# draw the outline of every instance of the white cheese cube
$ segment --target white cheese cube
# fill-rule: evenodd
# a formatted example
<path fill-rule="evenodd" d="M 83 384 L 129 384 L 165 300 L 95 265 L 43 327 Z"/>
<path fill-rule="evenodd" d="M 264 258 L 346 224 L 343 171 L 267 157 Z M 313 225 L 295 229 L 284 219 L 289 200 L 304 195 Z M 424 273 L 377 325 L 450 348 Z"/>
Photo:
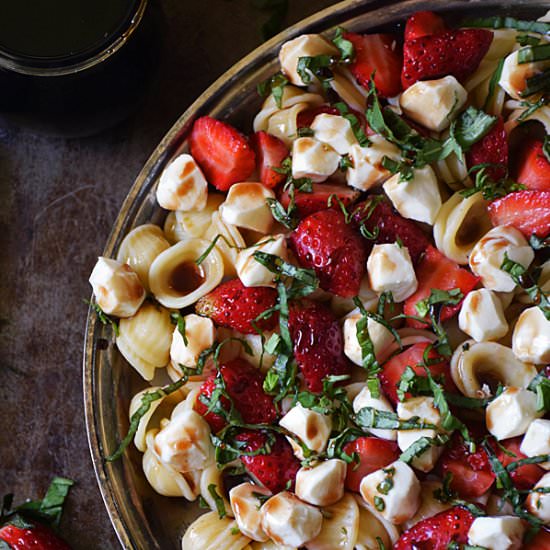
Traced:
<path fill-rule="evenodd" d="M 336 503 L 344 496 L 344 482 L 346 477 L 347 467 L 345 461 L 338 459 L 330 459 L 325 461 L 320 462 L 312 467 L 303 467 L 297 472 L 296 479 L 295 493 L 301 500 L 317 506 L 328 506 Z"/>
<path fill-rule="evenodd" d="M 176 415 L 156 434 L 154 441 L 154 449 L 160 460 L 164 463 L 183 473 L 204 469 L 213 462 L 214 449 L 210 439 L 210 427 L 203 417 L 194 411 L 187 409 L 183 409 Z"/>
<path fill-rule="evenodd" d="M 396 243 L 388 244 L 374 245 L 367 262 L 367 269 L 370 283 L 373 290 L 379 294 L 387 291 L 391 291 L 393 295 L 394 301 L 398 303 L 404 301 L 416 291 L 418 284 L 410 256 L 408 250 L 405 246 L 400 246 Z"/>
<path fill-rule="evenodd" d="M 156 193 L 157 201 L 162 208 L 173 211 L 177 210 L 182 211 L 200 211 L 204 209 L 207 203 L 208 189 L 208 184 L 202 172 L 191 155 L 187 154 L 182 154 L 172 161 L 164 170 L 160 178 Z"/>
<path fill-rule="evenodd" d="M 339 165 L 340 156 L 332 147 L 313 138 L 309 137 L 302 137 L 297 139 L 293 142 L 292 149 L 292 176 L 297 179 L 305 177 L 309 178 L 314 182 L 323 182 L 338 169 Z"/>
<path fill-rule="evenodd" d="M 279 422 L 280 425 L 299 438 L 311 450 L 319 453 L 325 450 L 332 428 L 332 421 L 331 417 L 306 408 L 299 403 L 292 407 Z M 300 454 L 301 450 L 293 440 L 289 439 L 296 453 Z"/>
<path fill-rule="evenodd" d="M 353 408 L 355 413 L 358 413 L 362 408 L 369 407 L 381 411 L 393 413 L 395 412 L 388 399 L 381 393 L 380 393 L 379 397 L 373 397 L 368 387 L 366 385 L 353 400 Z M 397 440 L 397 432 L 394 430 L 387 430 L 374 428 L 370 428 L 367 430 L 377 437 L 389 440 Z"/>
<path fill-rule="evenodd" d="M 500 340 L 508 331 L 508 324 L 505 317 L 502 302 L 499 298 L 493 291 L 486 289 L 480 289 L 469 292 L 466 296 L 462 304 L 458 319 L 460 329 L 478 342 Z"/>
<path fill-rule="evenodd" d="M 255 333 L 253 334 L 246 334 L 239 336 L 247 342 L 253 355 L 249 355 L 242 345 L 239 345 L 239 355 L 244 359 L 256 367 L 262 369 L 262 372 L 266 372 L 274 363 L 277 355 L 268 354 L 263 348 L 262 335 Z M 267 343 L 273 333 L 265 331 L 263 335 Z"/>
<path fill-rule="evenodd" d="M 468 96 L 467 92 L 454 76 L 447 76 L 441 79 L 426 81 L 418 81 L 403 92 L 400 98 L 400 105 L 406 115 L 414 121 L 431 130 L 440 132 L 448 127 L 466 102 Z"/>
<path fill-rule="evenodd" d="M 212 346 L 216 337 L 216 330 L 214 324 L 211 319 L 194 314 L 184 316 L 186 344 L 183 335 L 177 327 L 174 329 L 170 351 L 171 362 L 176 366 L 181 365 L 192 368 L 196 368 L 199 357 L 202 352 Z"/>
<path fill-rule="evenodd" d="M 269 207 L 266 200 L 275 198 L 274 193 L 269 189 L 260 183 L 252 182 L 243 182 L 232 185 L 229 190 L 226 199 L 219 209 L 221 217 L 225 223 L 252 230 L 265 234 L 269 232 L 273 223 L 273 218 Z"/>
<path fill-rule="evenodd" d="M 512 340 L 512 348 L 514 353 L 520 360 L 537 364 L 550 363 L 550 322 L 539 307 L 532 307 L 523 311 L 519 317 L 514 328 Z"/>
<path fill-rule="evenodd" d="M 367 147 L 362 147 L 356 143 L 350 147 L 349 154 L 352 164 L 346 171 L 346 180 L 348 185 L 363 191 L 365 191 L 377 185 L 382 183 L 391 176 L 390 172 L 382 166 L 382 161 L 385 156 L 397 161 L 402 157 L 398 148 L 383 137 L 378 135 L 374 135 L 369 137 L 371 144 Z"/>
<path fill-rule="evenodd" d="M 400 525 L 413 517 L 420 505 L 421 486 L 412 468 L 405 463 L 398 460 L 384 468 L 376 471 L 364 477 L 360 484 L 360 493 L 367 503 L 374 507 L 383 518 L 396 525 Z"/>
<path fill-rule="evenodd" d="M 492 229 L 481 239 L 476 243 L 469 257 L 469 265 L 473 272 L 481 278 L 484 287 L 494 291 L 509 292 L 515 289 L 516 285 L 508 273 L 500 269 L 506 253 L 509 259 L 520 264 L 527 269 L 534 258 L 534 253 L 523 235 L 518 230 L 511 226 L 497 226 Z"/>
<path fill-rule="evenodd" d="M 440 425 L 441 419 L 439 411 L 434 405 L 434 399 L 429 397 L 413 397 L 397 404 L 397 414 L 400 420 L 409 420 L 414 417 L 418 417 L 422 421 L 438 426 Z M 422 429 L 420 430 L 397 430 L 397 441 L 398 445 L 402 451 L 406 450 L 421 437 L 434 438 L 437 434 L 437 430 L 431 429 Z M 442 447 L 432 446 L 423 453 L 413 459 L 412 464 L 416 469 L 426 472 L 432 470 L 442 452 Z"/>
<path fill-rule="evenodd" d="M 550 493 L 536 492 L 535 489 L 546 489 L 550 487 L 550 473 L 547 473 L 538 481 L 534 488 L 535 490 L 530 493 L 526 500 L 526 507 L 530 513 L 542 520 L 546 525 L 550 525 Z"/>
<path fill-rule="evenodd" d="M 468 532 L 468 541 L 470 545 L 477 546 L 481 546 L 489 550 L 518 550 L 522 545 L 522 540 L 525 529 L 520 518 L 515 516 L 502 516 L 498 517 L 476 517 Z"/>
<path fill-rule="evenodd" d="M 505 390 L 486 407 L 486 423 L 488 431 L 499 440 L 505 439 L 521 435 L 525 433 L 532 422 L 543 415 L 542 411 L 537 411 L 536 400 L 536 395 L 535 393 L 525 389 L 509 387 Z"/>
<path fill-rule="evenodd" d="M 279 54 L 279 61 L 282 71 L 291 83 L 298 86 L 302 86 L 305 84 L 297 71 L 298 62 L 300 57 L 314 57 L 320 55 L 338 55 L 338 51 L 336 47 L 322 36 L 317 34 L 304 34 L 284 43 L 281 48 Z M 312 72 L 309 72 L 311 77 L 313 78 Z"/>
<path fill-rule="evenodd" d="M 285 491 L 277 494 L 268 500 L 261 508 L 262 522 L 262 527 L 265 533 L 277 544 L 298 548 L 316 536 L 321 530 L 323 518 L 321 512 L 317 508 L 298 499 L 294 494 Z"/>
<path fill-rule="evenodd" d="M 544 419 L 535 419 L 529 426 L 520 446 L 520 451 L 527 456 L 530 457 L 546 454 L 550 454 L 550 420 Z M 550 462 L 546 462 L 538 465 L 549 471 L 550 469 Z"/>
<path fill-rule="evenodd" d="M 89 278 L 97 303 L 106 314 L 122 317 L 131 317 L 138 311 L 146 296 L 145 290 L 138 276 L 129 265 L 121 262 L 104 257 L 99 257 Z"/>
<path fill-rule="evenodd" d="M 525 88 L 527 79 L 541 72 L 549 66 L 548 62 L 532 62 L 519 64 L 518 59 L 519 49 L 509 54 L 505 59 L 502 68 L 500 78 L 498 84 L 502 88 L 513 98 L 519 100 L 523 99 L 520 94 Z"/>
<path fill-rule="evenodd" d="M 323 113 L 316 116 L 311 126 L 316 139 L 332 147 L 335 151 L 341 155 L 348 154 L 352 145 L 357 144 L 357 140 L 351 126 L 350 122 L 345 118 L 341 116 Z"/>
<path fill-rule="evenodd" d="M 254 253 L 258 251 L 277 256 L 286 261 L 288 260 L 287 245 L 285 235 L 279 234 L 269 238 L 265 238 L 254 245 L 240 251 L 237 256 L 236 267 L 239 278 L 244 285 L 248 287 L 266 286 L 271 287 L 275 287 L 275 274 L 262 264 L 255 259 Z"/>
<path fill-rule="evenodd" d="M 232 488 L 229 493 L 230 504 L 240 531 L 246 536 L 256 541 L 262 542 L 268 540 L 268 537 L 261 527 L 261 514 L 260 510 L 264 501 L 259 496 L 270 497 L 271 493 L 268 489 L 251 483 L 246 482 Z"/>
<path fill-rule="evenodd" d="M 386 181 L 383 186 L 384 191 L 388 196 L 396 209 L 403 217 L 433 225 L 435 221 L 442 204 L 437 178 L 430 165 L 420 169 L 414 169 L 412 179 L 402 182 L 400 174 L 396 174 Z"/>

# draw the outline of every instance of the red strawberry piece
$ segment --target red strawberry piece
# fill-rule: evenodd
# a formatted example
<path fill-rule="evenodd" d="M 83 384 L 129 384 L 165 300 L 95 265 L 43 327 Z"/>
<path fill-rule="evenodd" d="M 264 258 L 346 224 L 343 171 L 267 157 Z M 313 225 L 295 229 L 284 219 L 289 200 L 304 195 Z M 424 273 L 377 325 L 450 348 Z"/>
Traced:
<path fill-rule="evenodd" d="M 302 218 L 314 213 L 328 208 L 328 201 L 332 195 L 331 208 L 340 209 L 339 204 L 335 197 L 336 197 L 347 207 L 354 203 L 360 195 L 359 191 L 347 186 L 325 182 L 320 184 L 316 183 L 312 184 L 312 192 L 310 193 L 295 191 L 295 202 L 299 217 Z M 278 199 L 287 210 L 290 203 L 290 197 L 288 191 L 284 191 Z"/>
<path fill-rule="evenodd" d="M 534 538 L 524 544 L 523 550 L 550 550 L 550 531 L 543 527 L 535 536 Z"/>
<path fill-rule="evenodd" d="M 355 460 L 348 464 L 345 484 L 346 488 L 352 491 L 358 492 L 361 481 L 363 477 L 375 471 L 385 467 L 398 459 L 400 454 L 399 448 L 396 442 L 373 437 L 359 437 L 359 438 L 346 444 L 343 449 L 345 453 L 351 456 L 355 454 Z"/>
<path fill-rule="evenodd" d="M 447 550 L 453 541 L 461 545 L 468 543 L 468 532 L 474 520 L 474 516 L 467 509 L 456 506 L 426 519 L 422 520 L 406 531 L 401 536 L 394 546 L 394 550 L 414 550 L 418 549 L 429 550 Z"/>
<path fill-rule="evenodd" d="M 542 191 L 550 191 L 550 163 L 543 152 L 543 141 L 534 139 L 536 140 L 530 140 L 524 144 L 519 155 L 519 169 L 516 181 L 526 186 L 529 190 Z"/>
<path fill-rule="evenodd" d="M 488 133 L 479 141 L 474 144 L 466 155 L 467 164 L 468 168 L 484 163 L 496 164 L 501 166 L 489 167 L 485 171 L 492 180 L 498 181 L 506 176 L 508 161 L 508 137 L 504 125 L 502 117 L 499 117 L 497 121 Z"/>
<path fill-rule="evenodd" d="M 294 347 L 294 355 L 307 387 L 312 392 L 322 392 L 322 380 L 329 375 L 350 374 L 350 365 L 343 352 L 344 346 L 342 332 L 338 320 L 332 311 L 324 304 L 307 300 L 291 303 L 289 310 L 289 328 Z"/>
<path fill-rule="evenodd" d="M 530 237 L 533 233 L 539 237 L 546 237 L 550 232 L 550 191 L 516 191 L 492 202 L 488 208 L 491 221 L 494 226 L 505 225 L 512 225 L 522 232 L 526 237 Z"/>
<path fill-rule="evenodd" d="M 442 18 L 433 12 L 431 11 L 419 11 L 409 17 L 406 23 L 404 35 L 405 41 L 408 41 L 425 36 L 434 34 L 445 30 L 445 24 Z"/>
<path fill-rule="evenodd" d="M 402 65 L 402 56 L 397 47 L 397 41 L 395 36 L 391 34 L 375 34 L 363 35 L 352 33 L 345 33 L 344 38 L 352 42 L 355 52 L 355 60 L 349 65 L 350 70 L 361 86 L 368 88 L 370 80 L 374 72 L 374 82 L 381 97 L 392 97 L 398 94 L 401 90 L 400 74 Z"/>
<path fill-rule="evenodd" d="M 282 140 L 264 131 L 258 131 L 253 138 L 253 144 L 256 154 L 257 161 L 260 173 L 260 180 L 267 188 L 273 188 L 285 181 L 285 175 L 277 172 L 274 168 L 280 168 L 284 160 L 288 157 L 289 153 L 288 149 Z"/>
<path fill-rule="evenodd" d="M 263 382 L 264 378 L 260 371 L 243 359 L 238 358 L 223 364 L 220 368 L 220 372 L 225 384 L 226 391 L 242 418 L 244 422 L 253 424 L 262 423 L 273 423 L 277 418 L 277 413 L 272 400 L 263 390 Z M 214 373 L 203 383 L 193 408 L 206 419 L 213 431 L 217 432 L 227 424 L 222 416 L 212 412 L 207 413 L 208 405 L 202 402 L 201 395 L 210 398 L 216 387 L 216 376 Z M 229 400 L 223 396 L 219 399 L 225 410 L 229 412 L 230 408 Z"/>
<path fill-rule="evenodd" d="M 319 279 L 321 288 L 343 297 L 352 297 L 358 294 L 361 281 L 366 271 L 366 254 L 364 240 L 353 227 L 346 222 L 344 214 L 340 210 L 328 209 L 313 214 L 303 219 L 289 239 L 299 261 L 303 266 L 314 269 Z"/>
<path fill-rule="evenodd" d="M 268 287 L 247 287 L 237 278 L 222 283 L 211 292 L 197 301 L 195 308 L 197 314 L 211 318 L 217 325 L 234 329 L 242 333 L 249 334 L 257 333 L 252 323 L 259 315 L 276 304 L 277 296 L 276 290 Z M 272 330 L 277 322 L 277 316 L 273 315 L 254 324 L 263 330 Z"/>
<path fill-rule="evenodd" d="M 301 111 L 297 116 L 297 128 L 305 128 L 310 127 L 314 120 L 316 116 L 320 114 L 324 114 L 339 115 L 340 113 L 337 108 L 329 105 L 319 105 L 321 106 L 309 108 Z"/>
<path fill-rule="evenodd" d="M 407 366 L 410 366 L 418 376 L 426 376 L 426 372 L 424 366 L 424 353 L 429 344 L 427 343 L 418 343 L 411 346 L 402 352 L 392 357 L 383 365 L 383 369 L 379 376 L 384 392 L 393 404 L 399 403 L 397 392 L 402 374 L 405 372 Z M 441 357 L 441 362 L 429 365 L 428 369 L 435 380 L 442 384 L 446 390 L 452 392 L 457 390 L 451 377 L 448 363 Z M 427 355 L 428 359 L 434 359 L 439 357 L 435 349 L 431 349 Z M 405 398 L 412 397 L 407 392 Z"/>
<path fill-rule="evenodd" d="M 429 297 L 432 289 L 438 289 L 448 291 L 456 288 L 460 289 L 464 297 L 475 287 L 479 279 L 466 269 L 462 268 L 457 264 L 445 256 L 434 247 L 428 246 L 423 258 L 417 267 L 416 272 L 418 283 L 417 291 L 404 302 L 404 314 L 414 316 L 419 316 L 416 306 L 417 303 Z M 440 320 L 444 321 L 452 317 L 459 311 L 461 303 L 453 306 L 445 306 L 441 309 Z M 416 328 L 426 328 L 426 324 L 412 319 L 407 319 L 407 325 Z"/>
<path fill-rule="evenodd" d="M 520 490 L 529 490 L 536 484 L 545 473 L 545 470 L 535 464 L 527 464 L 521 466 L 510 472 L 510 476 L 515 486 Z M 497 458 L 505 467 L 512 463 L 522 459 L 527 458 L 520 450 L 522 437 L 517 437 L 506 440 L 500 441 L 500 446 L 493 444 L 493 449 L 495 449 Z M 505 452 L 502 447 L 508 451 Z"/>
<path fill-rule="evenodd" d="M 251 456 L 242 455 L 240 459 L 249 473 L 264 486 L 274 493 L 284 491 L 289 483 L 292 491 L 297 472 L 300 468 L 300 463 L 293 453 L 291 446 L 283 436 L 273 434 L 275 441 L 268 454 L 259 454 Z M 246 431 L 236 436 L 236 440 L 247 443 L 242 450 L 251 453 L 267 445 L 269 436 L 259 431 Z"/>
<path fill-rule="evenodd" d="M 443 478 L 450 473 L 452 477 L 450 484 L 451 489 L 459 494 L 459 496 L 465 499 L 477 498 L 487 492 L 495 480 L 495 476 L 490 465 L 488 456 L 483 448 L 478 447 L 475 453 L 470 453 L 461 436 L 455 434 L 450 446 L 444 452 L 440 460 L 440 466 Z"/>
<path fill-rule="evenodd" d="M 469 76 L 475 72 L 490 46 L 493 36 L 493 32 L 483 29 L 460 29 L 458 30 L 449 30 L 426 36 L 406 41 L 404 45 L 403 54 L 404 59 L 401 77 L 402 84 L 405 89 L 420 80 L 433 80 L 452 74 L 459 82 L 464 82 Z"/>
<path fill-rule="evenodd" d="M 252 174 L 255 168 L 255 154 L 247 139 L 231 125 L 205 115 L 195 121 L 189 140 L 191 154 L 204 173 L 208 182 L 218 189 L 224 191 L 228 190 L 232 184 L 245 180 Z"/>
<path fill-rule="evenodd" d="M 354 223 L 358 226 L 362 226 L 371 233 L 377 233 L 376 238 L 370 242 L 374 244 L 394 243 L 399 239 L 408 250 L 414 264 L 416 265 L 429 244 L 429 240 L 420 228 L 412 221 L 404 218 L 398 214 L 386 200 L 381 200 L 377 197 L 371 197 L 357 206 L 354 210 Z"/>
<path fill-rule="evenodd" d="M 5 541 L 11 549 L 16 550 L 70 550 L 70 546 L 60 538 L 48 527 L 39 523 L 30 528 L 24 528 L 18 527 L 12 524 L 6 524 L 0 528 L 0 541 Z"/>

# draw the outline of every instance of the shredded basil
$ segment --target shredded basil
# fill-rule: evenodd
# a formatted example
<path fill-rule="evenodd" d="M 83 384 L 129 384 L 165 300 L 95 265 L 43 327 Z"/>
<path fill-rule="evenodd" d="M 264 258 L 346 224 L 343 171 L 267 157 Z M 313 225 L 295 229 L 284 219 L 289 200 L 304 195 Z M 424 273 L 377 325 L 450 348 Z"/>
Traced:
<path fill-rule="evenodd" d="M 333 105 L 338 109 L 341 116 L 349 122 L 353 132 L 358 142 L 361 147 L 366 147 L 371 144 L 365 133 L 358 118 L 354 113 L 350 112 L 349 108 L 347 104 L 343 102 L 338 102 Z"/>
<path fill-rule="evenodd" d="M 285 86 L 290 82 L 288 80 L 280 71 L 257 85 L 257 91 L 260 96 L 265 98 L 270 94 L 272 94 L 278 108 L 282 109 L 282 100 Z"/>
<path fill-rule="evenodd" d="M 314 270 L 310 269 L 299 268 L 287 262 L 278 256 L 260 251 L 256 251 L 253 255 L 254 259 L 270 271 L 280 276 L 282 275 L 293 278 L 309 288 L 310 286 L 310 293 L 316 290 L 319 286 L 319 282 Z"/>
<path fill-rule="evenodd" d="M 424 421 L 417 417 L 413 417 L 408 420 L 400 420 L 396 414 L 391 412 L 379 410 L 372 407 L 364 407 L 357 412 L 354 419 L 355 423 L 359 426 L 368 430 L 369 428 L 393 430 L 400 430 L 439 429 L 435 425 Z"/>
<path fill-rule="evenodd" d="M 186 324 L 185 317 L 179 312 L 174 312 L 170 314 L 172 323 L 176 324 L 178 332 L 182 335 L 183 341 L 186 347 L 189 345 L 188 339 L 186 333 Z"/>
<path fill-rule="evenodd" d="M 546 43 L 547 44 L 543 44 L 531 46 L 527 46 L 519 50 L 517 56 L 518 64 L 522 64 L 526 63 L 542 61 L 550 59 L 550 44 Z"/>
<path fill-rule="evenodd" d="M 524 89 L 520 94 L 521 97 L 529 97 L 529 96 L 539 92 L 544 93 L 548 92 L 550 89 L 550 69 L 546 69 L 546 70 L 540 73 L 530 77 L 526 79 L 526 85 Z"/>
<path fill-rule="evenodd" d="M 449 436 L 443 434 L 439 434 L 434 437 L 422 437 L 413 442 L 400 456 L 398 459 L 408 464 L 412 462 L 415 458 L 420 456 L 429 449 L 434 446 L 444 446 L 449 440 Z"/>
<path fill-rule="evenodd" d="M 506 28 L 515 29 L 524 32 L 533 32 L 543 34 L 550 33 L 550 24 L 542 22 L 536 21 L 520 20 L 512 17 L 504 16 L 492 16 L 494 17 L 480 18 L 469 18 L 464 21 L 462 25 L 477 28 L 490 28 L 497 29 Z"/>
<path fill-rule="evenodd" d="M 493 200 L 497 198 L 502 197 L 512 192 L 526 189 L 525 185 L 515 182 L 507 177 L 505 177 L 496 182 L 492 180 L 488 172 L 488 168 L 505 168 L 507 172 L 506 166 L 490 163 L 482 163 L 471 167 L 468 171 L 469 174 L 475 172 L 475 177 L 474 186 L 460 191 L 460 195 L 466 198 L 480 192 L 485 200 Z"/>
<path fill-rule="evenodd" d="M 99 321 L 104 325 L 111 325 L 112 328 L 116 338 L 119 336 L 119 324 L 117 320 L 105 313 L 99 305 L 95 302 L 88 300 L 84 299 L 83 301 L 95 312 Z"/>
<path fill-rule="evenodd" d="M 346 31 L 342 27 L 338 27 L 332 40 L 333 44 L 339 49 L 340 53 L 340 63 L 344 62 L 348 63 L 354 60 L 355 54 L 354 47 L 352 42 L 344 38 L 343 36 Z"/>
<path fill-rule="evenodd" d="M 431 289 L 429 297 L 418 302 L 415 307 L 418 313 L 421 317 L 425 317 L 430 312 L 430 306 L 441 305 L 441 306 L 456 305 L 464 298 L 460 288 L 455 288 L 448 291 L 437 289 Z"/>
<path fill-rule="evenodd" d="M 489 104 L 494 96 L 495 90 L 497 89 L 498 83 L 501 77 L 505 58 L 501 58 L 498 63 L 496 68 L 489 82 L 488 90 L 488 94 L 486 98 L 485 102 L 483 106 L 483 110 L 487 110 Z"/>
<path fill-rule="evenodd" d="M 221 496 L 217 493 L 216 486 L 214 483 L 208 485 L 208 491 L 214 500 L 217 512 L 220 519 L 223 519 L 227 514 L 224 502 Z"/>

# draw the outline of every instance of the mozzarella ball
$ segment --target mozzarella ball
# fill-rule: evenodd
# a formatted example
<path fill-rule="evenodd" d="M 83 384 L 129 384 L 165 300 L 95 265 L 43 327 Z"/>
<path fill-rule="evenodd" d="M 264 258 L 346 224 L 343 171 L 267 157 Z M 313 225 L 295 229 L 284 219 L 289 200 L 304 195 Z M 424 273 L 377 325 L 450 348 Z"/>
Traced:
<path fill-rule="evenodd" d="M 293 142 L 292 151 L 292 176 L 297 179 L 305 177 L 309 178 L 314 182 L 322 182 L 335 172 L 339 166 L 340 156 L 332 147 L 313 138 L 309 137 L 302 137 L 297 139 Z"/>
<path fill-rule="evenodd" d="M 468 541 L 470 545 L 481 546 L 490 550 L 519 550 L 522 545 L 523 534 L 525 529 L 520 518 L 515 516 L 502 516 L 498 517 L 477 517 L 473 522 L 468 532 Z"/>
<path fill-rule="evenodd" d="M 212 346 L 216 337 L 216 330 L 214 324 L 211 319 L 193 314 L 189 314 L 184 317 L 186 343 L 183 335 L 176 326 L 174 330 L 170 350 L 170 354 L 171 362 L 176 366 L 181 365 L 192 368 L 196 368 L 199 357 L 202 352 Z"/>
<path fill-rule="evenodd" d="M 539 307 L 532 307 L 523 311 L 519 317 L 514 328 L 512 340 L 512 348 L 514 353 L 520 360 L 537 364 L 550 363 L 550 322 Z"/>
<path fill-rule="evenodd" d="M 229 492 L 230 503 L 239 529 L 244 535 L 256 541 L 262 542 L 268 540 L 268 537 L 261 527 L 261 507 L 263 500 L 257 497 L 267 497 L 271 496 L 271 492 L 266 488 L 246 482 L 232 488 Z"/>
<path fill-rule="evenodd" d="M 330 459 L 318 463 L 312 467 L 302 467 L 297 473 L 296 480 L 295 493 L 301 500 L 317 506 L 328 506 L 337 502 L 344 496 L 344 482 L 346 477 L 347 467 L 346 463 L 342 460 L 338 459 Z"/>
<path fill-rule="evenodd" d="M 502 302 L 499 298 L 493 291 L 486 289 L 480 289 L 469 292 L 466 296 L 462 304 L 458 319 L 460 329 L 478 342 L 497 340 L 505 336 L 508 331 L 508 324 L 504 315 L 504 310 Z"/>
<path fill-rule="evenodd" d="M 348 154 L 352 145 L 357 144 L 357 140 L 351 126 L 350 122 L 345 118 L 341 116 L 322 113 L 315 117 L 311 127 L 317 140 L 328 145 L 341 155 Z"/>
<path fill-rule="evenodd" d="M 544 419 L 536 419 L 531 422 L 523 439 L 519 450 L 528 457 L 532 457 L 545 454 L 550 454 L 550 420 Z M 550 471 L 550 462 L 538 464 L 545 469 Z"/>
<path fill-rule="evenodd" d="M 536 489 L 546 489 L 550 487 L 550 473 L 547 473 L 539 480 L 533 489 L 534 489 L 528 496 L 526 500 L 526 507 L 529 512 L 543 521 L 546 525 L 550 524 L 550 493 L 536 492 Z"/>

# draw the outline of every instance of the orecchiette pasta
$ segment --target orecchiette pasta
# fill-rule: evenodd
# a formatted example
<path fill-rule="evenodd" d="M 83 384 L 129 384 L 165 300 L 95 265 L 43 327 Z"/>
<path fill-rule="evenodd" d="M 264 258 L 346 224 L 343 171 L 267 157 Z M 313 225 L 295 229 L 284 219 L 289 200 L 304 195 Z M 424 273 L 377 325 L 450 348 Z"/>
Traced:
<path fill-rule="evenodd" d="M 220 253 L 223 261 L 224 275 L 231 277 L 236 275 L 236 265 L 239 249 L 246 247 L 246 243 L 244 239 L 236 226 L 230 224 L 226 224 L 222 219 L 220 213 L 217 212 L 213 214 L 211 224 L 206 232 L 204 238 L 211 241 L 220 235 L 214 248 Z"/>
<path fill-rule="evenodd" d="M 251 540 L 241 534 L 235 521 L 228 518 L 219 518 L 217 512 L 209 512 L 202 515 L 198 518 L 188 527 L 182 540 L 182 550 L 240 550 L 246 547 Z"/>

